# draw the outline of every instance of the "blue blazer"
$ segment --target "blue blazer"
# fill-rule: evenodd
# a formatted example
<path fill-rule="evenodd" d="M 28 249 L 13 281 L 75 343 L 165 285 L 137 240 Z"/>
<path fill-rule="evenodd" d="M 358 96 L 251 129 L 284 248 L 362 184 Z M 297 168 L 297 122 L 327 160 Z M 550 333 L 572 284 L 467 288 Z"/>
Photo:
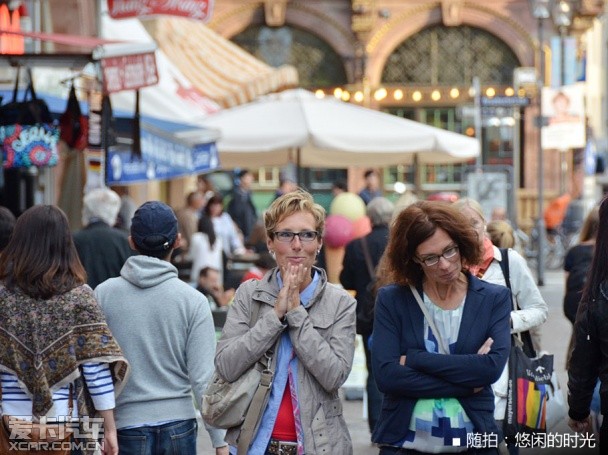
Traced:
<path fill-rule="evenodd" d="M 457 398 L 474 425 L 475 431 L 481 433 L 497 433 L 498 429 L 493 416 L 494 406 L 494 397 L 491 386 L 500 376 L 508 359 L 510 348 L 510 312 L 512 307 L 510 291 L 505 287 L 484 282 L 468 274 L 468 289 L 457 342 L 452 356 L 426 352 L 423 331 L 425 317 L 408 286 L 389 285 L 380 289 L 376 300 L 372 353 L 372 367 L 378 387 L 384 394 L 381 413 L 372 437 L 376 444 L 400 445 L 405 437 L 416 401 L 422 398 Z M 476 353 L 489 336 L 494 340 L 491 351 L 484 356 Z M 398 359 L 406 354 L 406 366 L 401 366 Z M 473 388 L 484 387 L 480 392 L 474 393 Z"/>

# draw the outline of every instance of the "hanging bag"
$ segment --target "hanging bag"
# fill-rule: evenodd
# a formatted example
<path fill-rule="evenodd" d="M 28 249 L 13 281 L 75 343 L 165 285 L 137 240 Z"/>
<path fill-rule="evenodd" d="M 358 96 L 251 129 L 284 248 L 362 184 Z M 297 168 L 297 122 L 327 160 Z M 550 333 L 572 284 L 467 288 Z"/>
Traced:
<path fill-rule="evenodd" d="M 511 335 L 511 349 L 509 357 L 509 371 L 506 412 L 504 422 L 504 433 L 507 444 L 512 445 L 517 443 L 522 434 L 546 433 L 547 427 L 549 401 L 553 401 L 550 406 L 559 405 L 561 391 L 557 383 L 556 373 L 554 371 L 554 356 L 545 353 L 535 354 L 529 331 Z M 508 253 L 508 249 L 500 249 L 502 257 L 500 264 L 507 287 L 511 289 Z M 518 309 L 515 299 L 513 299 L 513 309 Z"/>
<path fill-rule="evenodd" d="M 47 105 L 44 101 L 36 97 L 32 79 L 31 70 L 28 69 L 29 82 L 22 101 L 17 101 L 19 81 L 19 70 L 18 70 L 13 93 L 13 101 L 0 107 L 0 145 L 2 149 L 2 160 L 4 169 L 50 166 L 58 164 L 58 154 L 57 145 L 59 138 L 59 126 L 53 120 Z"/>
<path fill-rule="evenodd" d="M 81 151 L 88 145 L 88 118 L 82 114 L 79 102 L 76 93 L 74 83 L 72 82 L 65 111 L 61 116 L 59 120 L 60 130 L 60 139 L 64 141 L 69 147 Z"/>

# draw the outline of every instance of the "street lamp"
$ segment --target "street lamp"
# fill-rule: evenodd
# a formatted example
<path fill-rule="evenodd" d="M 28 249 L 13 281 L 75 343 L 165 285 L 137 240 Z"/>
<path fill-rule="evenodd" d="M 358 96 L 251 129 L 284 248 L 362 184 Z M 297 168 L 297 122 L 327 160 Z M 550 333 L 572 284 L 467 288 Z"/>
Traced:
<path fill-rule="evenodd" d="M 537 150 L 538 182 L 538 218 L 537 222 L 538 236 L 537 277 L 537 282 L 539 286 L 544 286 L 544 271 L 545 259 L 544 254 L 546 238 L 546 230 L 544 220 L 544 173 L 541 130 L 544 123 L 544 119 L 542 115 L 542 89 L 544 84 L 545 72 L 545 68 L 543 44 L 544 39 L 543 34 L 543 21 L 550 17 L 550 0 L 529 0 L 531 9 L 532 16 L 537 20 L 538 40 L 538 50 L 539 72 L 537 80 L 537 94 L 538 114 L 536 123 L 538 130 Z"/>

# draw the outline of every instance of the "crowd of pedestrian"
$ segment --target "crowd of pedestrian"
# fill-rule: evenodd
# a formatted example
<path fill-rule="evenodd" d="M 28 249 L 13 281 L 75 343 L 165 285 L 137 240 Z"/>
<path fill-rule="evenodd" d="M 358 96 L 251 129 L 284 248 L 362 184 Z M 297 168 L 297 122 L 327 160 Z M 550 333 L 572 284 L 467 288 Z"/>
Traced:
<path fill-rule="evenodd" d="M 517 251 L 513 226 L 503 214 L 488 222 L 479 203 L 466 197 L 453 202 L 409 200 L 397 206 L 382 194 L 376 170 L 368 169 L 361 193 L 371 230 L 346 244 L 338 284 L 331 283 L 321 263 L 326 211 L 289 178 L 283 178 L 272 202 L 260 218 L 250 193 L 254 175 L 248 170 L 239 171 L 234 191 L 225 198 L 207 182 L 186 196 L 185 206 L 175 210 L 160 201 L 144 202 L 127 221 L 119 216 L 126 199 L 106 187 L 88 192 L 83 199 L 83 229 L 71 233 L 66 215 L 54 205 L 35 205 L 17 218 L 0 206 L 0 367 L 2 415 L 38 422 L 42 416 L 71 420 L 100 414 L 105 424 L 103 437 L 77 432 L 70 436 L 99 442 L 105 453 L 196 454 L 198 425 L 196 416 L 213 371 L 230 383 L 263 361 L 274 376 L 254 427 L 241 424 L 225 430 L 204 424 L 217 454 L 299 454 L 314 453 L 351 454 L 353 449 L 339 393 L 353 366 L 356 333 L 361 335 L 367 370 L 367 417 L 371 444 L 382 454 L 434 453 L 467 451 L 471 435 L 496 436 L 497 445 L 474 449 L 474 453 L 497 453 L 503 442 L 512 336 L 526 331 L 534 335 L 526 353 L 532 357 L 543 349 L 538 329 L 547 320 L 548 308 L 523 257 Z M 590 415 L 594 396 L 605 396 L 608 385 L 606 348 L 608 285 L 603 259 L 608 253 L 608 200 L 587 215 L 579 243 L 565 255 L 566 291 L 563 310 L 575 327 L 568 354 L 570 427 L 579 432 L 593 431 Z M 254 251 L 256 260 L 232 288 L 225 288 L 228 260 Z M 213 312 L 223 312 L 221 334 L 218 341 Z M 607 444 L 608 424 L 601 423 L 600 444 Z M 334 182 L 334 194 L 348 190 L 345 182 Z M 179 274 L 185 263 L 190 267 L 187 277 Z M 517 447 L 509 444 L 509 453 L 517 453 Z"/>

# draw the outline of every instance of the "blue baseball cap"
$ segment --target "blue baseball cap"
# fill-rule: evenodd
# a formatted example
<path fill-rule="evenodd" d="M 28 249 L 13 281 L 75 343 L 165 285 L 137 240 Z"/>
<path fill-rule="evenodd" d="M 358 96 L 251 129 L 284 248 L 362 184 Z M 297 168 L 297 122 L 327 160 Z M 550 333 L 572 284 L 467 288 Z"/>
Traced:
<path fill-rule="evenodd" d="M 178 232 L 177 219 L 172 209 L 167 205 L 159 201 L 150 201 L 141 205 L 136 211 L 132 219 L 131 230 L 131 237 L 136 246 L 143 251 L 150 252 L 158 252 L 170 250 L 175 242 Z"/>

